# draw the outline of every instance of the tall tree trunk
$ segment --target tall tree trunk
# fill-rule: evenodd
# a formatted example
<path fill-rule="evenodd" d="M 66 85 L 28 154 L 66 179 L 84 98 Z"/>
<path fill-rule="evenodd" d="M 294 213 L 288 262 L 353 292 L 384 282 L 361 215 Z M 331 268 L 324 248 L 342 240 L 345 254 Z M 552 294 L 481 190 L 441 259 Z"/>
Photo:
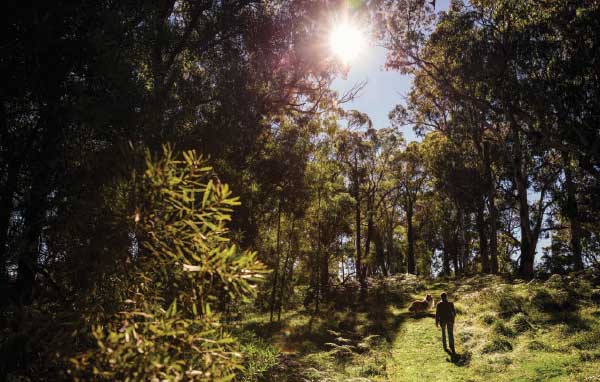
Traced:
<path fill-rule="evenodd" d="M 387 271 L 389 274 L 393 274 L 397 272 L 397 270 L 394 265 L 396 263 L 396 259 L 397 255 L 395 245 L 394 247 L 393 233 L 393 229 L 390 224 L 386 227 L 385 242 L 387 257 L 386 262 L 387 260 Z"/>
<path fill-rule="evenodd" d="M 408 200 L 407 207 L 407 239 L 408 243 L 407 254 L 407 272 L 413 274 L 417 274 L 416 265 L 414 249 L 414 238 L 413 215 L 413 204 L 411 200 Z"/>
<path fill-rule="evenodd" d="M 278 303 L 278 316 L 277 320 L 280 321 L 282 310 L 283 302 L 286 286 L 286 282 L 287 270 L 289 266 L 289 261 L 291 256 L 292 250 L 292 244 L 295 222 L 295 216 L 292 216 L 291 227 L 288 239 L 288 251 L 287 251 L 282 270 L 281 285 L 280 284 Z M 291 273 L 289 278 L 291 281 Z"/>
<path fill-rule="evenodd" d="M 512 130 L 515 150 L 514 155 L 514 180 L 516 185 L 519 206 L 520 224 L 521 237 L 520 244 L 521 255 L 519 267 L 519 275 L 525 278 L 532 278 L 534 269 L 535 249 L 534 240 L 530 225 L 530 216 L 527 190 L 528 192 L 527 180 L 527 176 L 524 172 L 523 168 L 524 164 L 521 139 L 517 126 L 512 126 Z"/>
<path fill-rule="evenodd" d="M 458 210 L 459 226 L 459 246 L 458 244 L 459 252 L 459 256 L 461 267 L 461 271 L 464 275 L 468 270 L 468 254 L 469 250 L 468 245 L 466 238 L 466 229 L 464 209 L 460 206 L 457 206 Z"/>
<path fill-rule="evenodd" d="M 461 273 L 461 270 L 459 264 L 459 259 L 457 247 L 456 242 L 456 240 L 453 240 L 452 251 L 452 258 L 454 270 L 454 275 L 456 279 Z"/>
<path fill-rule="evenodd" d="M 374 231 L 373 238 L 375 245 L 375 254 L 377 267 L 380 269 L 382 275 L 386 277 L 388 276 L 388 270 L 386 264 L 384 243 L 385 243 L 384 237 L 381 232 L 380 228 L 375 228 Z"/>
<path fill-rule="evenodd" d="M 0 279 L 0 286 L 8 281 L 7 265 L 8 255 L 7 251 L 8 239 L 8 232 L 13 209 L 13 198 L 17 188 L 17 183 L 19 167 L 19 163 L 11 157 L 8 164 L 7 179 L 0 195 Z"/>
<path fill-rule="evenodd" d="M 482 273 L 491 273 L 490 264 L 488 250 L 488 243 L 484 212 L 485 214 L 485 200 L 483 194 L 478 198 L 477 213 L 477 227 L 479 235 L 480 256 L 482 268 Z"/>
<path fill-rule="evenodd" d="M 498 214 L 495 202 L 496 187 L 491 164 L 490 143 L 485 141 L 484 148 L 485 176 L 487 184 L 487 193 L 489 216 L 489 242 L 490 264 L 490 269 L 491 273 L 496 274 L 498 273 L 498 247 L 497 243 L 498 225 Z"/>
<path fill-rule="evenodd" d="M 365 239 L 365 251 L 364 255 L 366 260 L 369 258 L 372 238 L 373 232 L 373 224 L 371 207 L 371 203 L 368 203 L 367 210 L 368 217 L 367 220 L 367 229 Z"/>
<path fill-rule="evenodd" d="M 569 155 L 565 153 L 564 158 L 565 184 L 567 193 L 567 206 L 566 210 L 570 225 L 570 239 L 571 249 L 573 256 L 573 263 L 575 271 L 580 271 L 584 268 L 582 255 L 581 238 L 581 224 L 579 218 L 579 214 L 577 200 L 577 187 L 573 179 L 573 170 Z"/>
<path fill-rule="evenodd" d="M 447 250 L 445 242 L 444 245 L 442 252 L 442 274 L 447 277 L 449 277 L 451 273 L 450 268 L 450 255 L 448 251 Z"/>
<path fill-rule="evenodd" d="M 329 294 L 329 264 L 330 256 L 327 251 L 323 251 L 321 256 L 320 273 L 320 289 L 321 295 L 326 299 Z"/>
<path fill-rule="evenodd" d="M 365 281 L 363 275 L 362 257 L 361 250 L 362 252 L 361 243 L 361 219 L 360 192 L 359 188 L 358 179 L 356 179 L 354 184 L 356 204 L 355 207 L 355 237 L 356 259 L 355 263 L 356 271 L 356 275 L 361 287 L 361 290 L 366 288 Z"/>
<path fill-rule="evenodd" d="M 278 209 L 277 218 L 278 220 L 276 236 L 276 259 L 273 276 L 273 281 L 271 294 L 270 309 L 270 322 L 273 322 L 273 318 L 276 300 L 276 295 L 278 279 L 279 268 L 280 258 L 280 244 L 281 222 L 281 197 L 278 203 Z"/>
<path fill-rule="evenodd" d="M 47 101 L 40 118 L 40 130 L 44 132 L 40 142 L 40 151 L 35 153 L 31 164 L 31 186 L 25 198 L 24 224 L 26 228 L 19 253 L 17 276 L 17 284 L 22 303 L 29 304 L 32 300 L 32 296 L 38 264 L 41 235 L 45 224 L 48 207 L 48 198 L 53 187 L 52 182 L 56 172 L 56 165 L 58 152 L 60 145 L 60 135 L 58 134 L 61 124 L 59 116 L 60 112 L 55 98 L 51 97 Z"/>

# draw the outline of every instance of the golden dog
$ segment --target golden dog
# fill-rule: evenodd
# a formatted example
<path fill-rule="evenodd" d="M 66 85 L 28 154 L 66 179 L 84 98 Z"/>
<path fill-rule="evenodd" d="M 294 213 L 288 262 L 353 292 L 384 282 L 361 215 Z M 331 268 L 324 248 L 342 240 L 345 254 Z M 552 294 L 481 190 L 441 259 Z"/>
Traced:
<path fill-rule="evenodd" d="M 427 294 L 424 300 L 420 301 L 414 301 L 410 306 L 408 310 L 415 313 L 421 312 L 425 312 L 431 309 L 431 308 L 434 304 L 434 301 L 432 295 L 428 294 Z"/>

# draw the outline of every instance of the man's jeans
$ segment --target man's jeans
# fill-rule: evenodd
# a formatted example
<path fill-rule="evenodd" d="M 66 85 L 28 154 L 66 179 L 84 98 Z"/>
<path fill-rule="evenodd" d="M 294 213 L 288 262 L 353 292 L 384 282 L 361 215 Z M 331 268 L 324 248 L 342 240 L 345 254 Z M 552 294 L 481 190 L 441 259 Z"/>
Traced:
<path fill-rule="evenodd" d="M 440 326 L 441 326 L 442 334 L 442 341 L 444 349 L 447 349 L 446 342 L 446 329 L 447 331 L 450 348 L 454 353 L 454 344 L 453 327 L 454 323 L 441 323 Z"/>

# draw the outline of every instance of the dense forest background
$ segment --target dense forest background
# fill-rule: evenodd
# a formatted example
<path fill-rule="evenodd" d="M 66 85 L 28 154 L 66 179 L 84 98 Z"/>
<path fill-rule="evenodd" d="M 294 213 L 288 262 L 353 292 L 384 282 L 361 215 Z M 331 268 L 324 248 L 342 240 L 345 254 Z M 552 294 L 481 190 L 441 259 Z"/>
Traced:
<path fill-rule="evenodd" d="M 453 0 L 448 11 L 436 13 L 433 2 L 419 0 L 325 1 L 196 0 L 112 1 L 12 2 L 2 16 L 0 119 L 0 273 L 2 316 L 0 379 L 19 376 L 32 380 L 222 380 L 241 375 L 244 362 L 233 325 L 249 307 L 277 322 L 287 310 L 301 305 L 315 316 L 344 293 L 360 303 L 378 279 L 408 273 L 427 278 L 497 274 L 526 280 L 560 274 L 598 275 L 600 258 L 600 4 L 595 1 Z M 348 69 L 326 49 L 332 12 L 343 9 L 372 26 L 373 38 L 388 49 L 387 68 L 413 77 L 411 93 L 390 114 L 390 126 L 373 126 L 367 114 L 341 107 L 358 93 L 360 85 L 345 95 L 330 90 L 331 82 Z M 421 139 L 407 144 L 399 129 L 411 125 Z M 551 246 L 540 249 L 541 239 L 550 238 Z"/>

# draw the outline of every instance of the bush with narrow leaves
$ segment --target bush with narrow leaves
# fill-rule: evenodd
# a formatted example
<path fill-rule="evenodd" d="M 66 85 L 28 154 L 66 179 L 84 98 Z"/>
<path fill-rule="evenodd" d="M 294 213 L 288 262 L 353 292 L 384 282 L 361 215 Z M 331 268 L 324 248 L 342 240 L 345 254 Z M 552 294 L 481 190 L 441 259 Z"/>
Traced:
<path fill-rule="evenodd" d="M 220 183 L 204 159 L 193 151 L 184 152 L 181 156 L 175 155 L 169 146 L 165 146 L 161 157 L 156 158 L 146 153 L 146 171 L 133 179 L 138 202 L 134 217 L 136 224 L 133 233 L 137 243 L 131 256 L 135 266 L 128 292 L 129 298 L 123 301 L 121 311 L 102 325 L 92 328 L 96 346 L 72 359 L 71 373 L 75 380 L 119 381 L 214 381 L 229 380 L 243 368 L 243 358 L 237 340 L 227 333 L 220 319 L 220 312 L 227 302 L 246 300 L 254 295 L 256 284 L 262 280 L 265 269 L 256 259 L 255 253 L 240 250 L 230 242 L 226 226 L 234 206 L 239 204 L 237 198 L 233 198 L 227 185 Z"/>

